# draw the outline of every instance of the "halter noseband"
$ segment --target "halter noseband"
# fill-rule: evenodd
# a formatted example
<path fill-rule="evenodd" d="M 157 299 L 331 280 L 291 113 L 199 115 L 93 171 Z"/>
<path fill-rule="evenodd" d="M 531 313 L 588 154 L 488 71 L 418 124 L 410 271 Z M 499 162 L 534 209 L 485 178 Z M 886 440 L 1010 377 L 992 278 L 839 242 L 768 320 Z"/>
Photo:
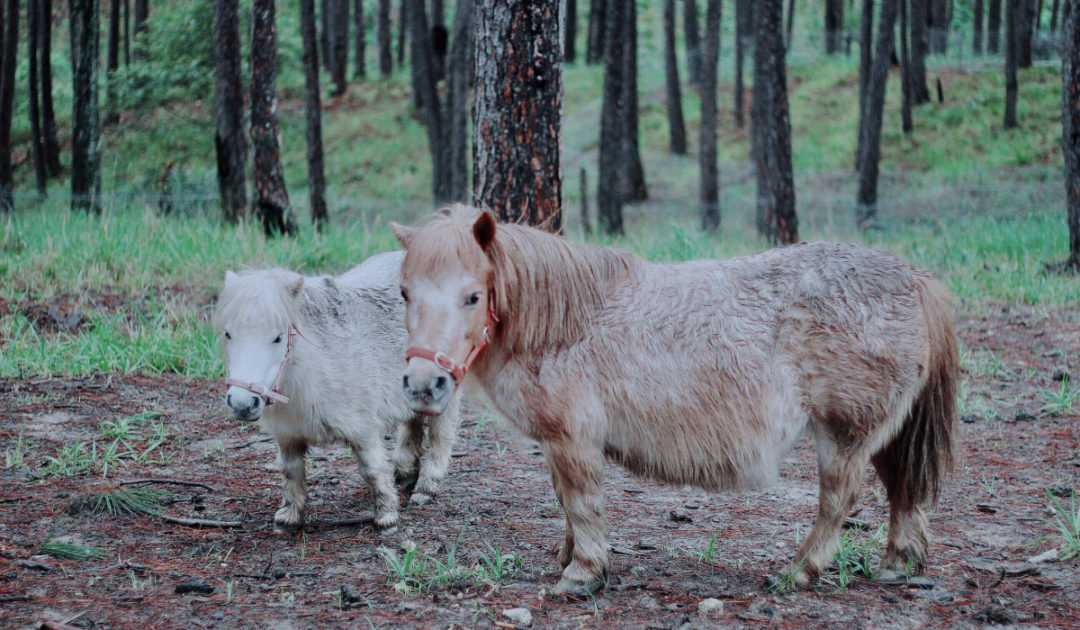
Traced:
<path fill-rule="evenodd" d="M 288 363 L 293 345 L 293 337 L 298 335 L 317 348 L 322 348 L 308 339 L 301 333 L 294 323 L 288 330 L 287 337 L 286 353 L 280 365 L 272 387 L 268 388 L 258 383 L 242 381 L 226 377 L 223 382 L 228 386 L 236 386 L 251 392 L 266 399 L 266 406 L 270 406 L 276 402 L 286 406 L 291 400 L 279 392 L 279 385 L 287 363 Z"/>
<path fill-rule="evenodd" d="M 489 332 L 494 324 L 499 321 L 489 303 L 488 320 L 482 332 L 482 339 L 479 344 L 473 346 L 463 363 L 458 363 L 444 352 L 412 347 L 407 348 L 405 352 L 405 359 L 407 363 L 411 358 L 416 357 L 431 361 L 450 374 L 456 383 L 461 383 L 471 366 L 479 355 L 487 346 L 489 342 Z"/>

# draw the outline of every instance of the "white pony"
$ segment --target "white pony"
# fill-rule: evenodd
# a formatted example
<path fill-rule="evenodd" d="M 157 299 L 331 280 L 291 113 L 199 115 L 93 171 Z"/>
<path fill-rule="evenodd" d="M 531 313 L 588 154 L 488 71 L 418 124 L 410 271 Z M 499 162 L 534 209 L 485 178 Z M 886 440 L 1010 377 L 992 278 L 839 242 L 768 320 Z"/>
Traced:
<path fill-rule="evenodd" d="M 280 268 L 226 274 L 213 323 L 221 334 L 228 375 L 226 402 L 238 419 L 259 420 L 279 445 L 285 497 L 273 520 L 283 527 L 301 526 L 307 497 L 304 459 L 308 446 L 340 441 L 350 446 L 373 498 L 375 526 L 386 528 L 397 524 L 399 499 L 391 477 L 391 464 L 382 437 L 390 427 L 398 428 L 393 468 L 397 482 L 407 490 L 413 485 L 410 503 L 423 504 L 437 493 L 447 470 L 458 421 L 458 398 L 453 401 L 450 415 L 426 416 L 411 412 L 401 388 L 401 367 L 407 339 L 403 320 L 405 307 L 398 290 L 403 251 L 376 255 L 341 276 L 306 277 Z M 426 427 L 432 453 L 422 459 Z"/>

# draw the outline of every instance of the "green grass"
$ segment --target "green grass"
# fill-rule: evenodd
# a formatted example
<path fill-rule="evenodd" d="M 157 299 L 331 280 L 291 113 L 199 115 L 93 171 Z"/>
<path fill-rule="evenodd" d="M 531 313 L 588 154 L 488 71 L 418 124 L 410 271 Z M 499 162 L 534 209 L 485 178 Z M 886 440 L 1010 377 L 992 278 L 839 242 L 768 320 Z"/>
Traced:
<path fill-rule="evenodd" d="M 103 557 L 107 554 L 104 549 L 48 540 L 39 547 L 39 553 L 61 560 L 70 560 L 81 561 Z"/>
<path fill-rule="evenodd" d="M 119 488 L 101 492 L 93 501 L 91 511 L 115 516 L 122 515 L 148 514 L 152 515 L 160 512 L 163 503 L 171 496 L 168 492 L 150 488 Z"/>
<path fill-rule="evenodd" d="M 1072 493 L 1068 506 L 1063 506 L 1059 500 L 1047 490 L 1046 493 L 1052 504 L 1054 520 L 1046 523 L 1056 530 L 1054 534 L 1047 536 L 1044 540 L 1053 540 L 1061 543 L 1057 556 L 1058 560 L 1063 560 L 1080 555 L 1080 504 L 1077 500 L 1076 491 Z"/>

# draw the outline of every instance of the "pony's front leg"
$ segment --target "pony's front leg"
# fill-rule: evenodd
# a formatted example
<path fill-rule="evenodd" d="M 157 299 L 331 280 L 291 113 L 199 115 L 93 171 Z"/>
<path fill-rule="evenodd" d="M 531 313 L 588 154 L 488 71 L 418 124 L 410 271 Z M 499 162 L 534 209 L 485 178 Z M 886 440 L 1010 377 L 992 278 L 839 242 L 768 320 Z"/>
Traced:
<path fill-rule="evenodd" d="M 455 395 L 442 414 L 429 420 L 428 425 L 428 435 L 430 443 L 430 451 L 423 457 L 418 479 L 410 499 L 410 503 L 422 505 L 432 499 L 440 489 L 448 469 L 460 419 L 459 415 L 460 395 Z"/>
<path fill-rule="evenodd" d="M 396 444 L 393 456 L 394 478 L 396 484 L 406 493 L 411 494 L 417 483 L 419 472 L 420 459 L 423 449 L 425 417 L 418 415 L 398 425 Z"/>
<path fill-rule="evenodd" d="M 552 477 L 556 495 L 566 514 L 567 531 L 565 544 L 558 559 L 564 566 L 562 577 L 553 592 L 580 597 L 588 596 L 605 585 L 607 576 L 608 554 L 606 537 L 605 502 L 603 490 L 603 454 L 600 448 L 586 439 L 567 436 L 545 445 L 548 463 L 552 470 Z"/>
<path fill-rule="evenodd" d="M 284 493 L 281 506 L 274 516 L 274 522 L 280 526 L 290 528 L 298 527 L 302 524 L 308 492 L 306 481 L 305 460 L 307 444 L 301 441 L 279 441 L 279 446 Z"/>
<path fill-rule="evenodd" d="M 391 465 L 380 436 L 377 431 L 372 435 L 350 442 L 358 463 L 361 475 L 367 484 L 374 504 L 374 524 L 379 528 L 386 528 L 396 525 L 399 519 L 398 506 L 398 493 L 393 483 Z"/>

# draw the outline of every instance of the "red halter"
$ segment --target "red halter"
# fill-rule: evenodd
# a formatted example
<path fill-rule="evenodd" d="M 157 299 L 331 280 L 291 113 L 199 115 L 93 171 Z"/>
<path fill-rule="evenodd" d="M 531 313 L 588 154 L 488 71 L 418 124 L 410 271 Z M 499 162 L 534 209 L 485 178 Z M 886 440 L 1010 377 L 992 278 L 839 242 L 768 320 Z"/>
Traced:
<path fill-rule="evenodd" d="M 416 357 L 432 361 L 441 368 L 450 373 L 455 382 L 460 383 L 480 353 L 485 349 L 489 342 L 489 332 L 493 325 L 499 321 L 489 303 L 488 320 L 482 332 L 482 339 L 480 343 L 472 347 L 464 362 L 459 364 L 444 352 L 412 347 L 405 349 L 405 359 L 407 363 L 411 358 Z"/>
<path fill-rule="evenodd" d="M 280 365 L 272 387 L 268 388 L 258 383 L 242 381 L 226 377 L 223 382 L 228 386 L 236 386 L 266 398 L 266 406 L 270 406 L 276 402 L 286 406 L 290 399 L 279 392 L 279 385 L 285 368 L 290 358 L 294 335 L 298 335 L 316 348 L 323 348 L 305 337 L 294 324 L 290 328 L 287 335 L 286 353 Z"/>

